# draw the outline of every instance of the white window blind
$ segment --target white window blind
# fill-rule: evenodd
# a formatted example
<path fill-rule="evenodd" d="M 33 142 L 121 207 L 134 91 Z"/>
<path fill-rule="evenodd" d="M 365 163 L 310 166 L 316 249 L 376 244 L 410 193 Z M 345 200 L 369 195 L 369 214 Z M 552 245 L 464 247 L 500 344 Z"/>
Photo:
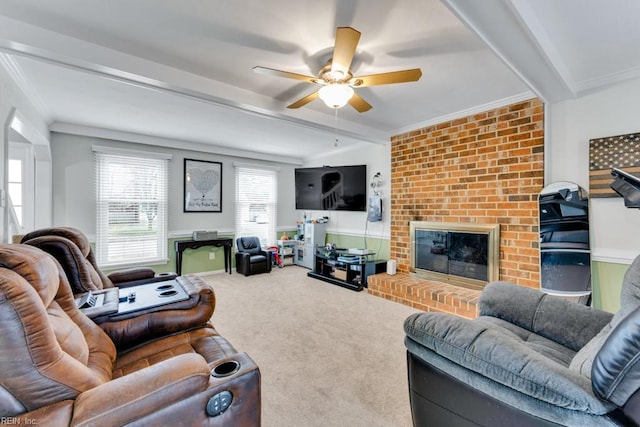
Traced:
<path fill-rule="evenodd" d="M 152 153 L 114 150 L 110 147 L 94 147 L 96 172 L 96 210 L 97 214 L 96 229 L 96 257 L 99 265 L 105 267 L 132 264 L 150 264 L 167 262 L 167 213 L 168 169 L 169 157 Z"/>
<path fill-rule="evenodd" d="M 236 237 L 249 236 L 258 236 L 263 246 L 275 245 L 276 239 L 277 195 L 277 170 L 260 168 L 259 166 L 236 164 L 236 214 L 235 227 Z"/>

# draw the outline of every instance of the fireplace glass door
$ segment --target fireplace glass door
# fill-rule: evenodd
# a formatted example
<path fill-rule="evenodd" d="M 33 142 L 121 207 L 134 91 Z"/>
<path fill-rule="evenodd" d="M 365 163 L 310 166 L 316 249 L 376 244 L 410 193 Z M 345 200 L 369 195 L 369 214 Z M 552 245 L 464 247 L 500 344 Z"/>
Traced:
<path fill-rule="evenodd" d="M 416 252 L 416 268 L 429 271 L 483 281 L 488 281 L 488 259 L 489 241 L 488 236 L 484 234 L 450 231 L 415 230 Z"/>
<path fill-rule="evenodd" d="M 488 281 L 488 237 L 485 235 L 471 233 L 455 232 L 450 232 L 448 236 L 449 240 L 449 274 L 484 281 Z"/>
<path fill-rule="evenodd" d="M 444 274 L 448 274 L 449 270 L 448 255 L 448 240 L 446 231 L 415 230 L 416 252 L 416 268 L 429 271 L 432 271 Z"/>

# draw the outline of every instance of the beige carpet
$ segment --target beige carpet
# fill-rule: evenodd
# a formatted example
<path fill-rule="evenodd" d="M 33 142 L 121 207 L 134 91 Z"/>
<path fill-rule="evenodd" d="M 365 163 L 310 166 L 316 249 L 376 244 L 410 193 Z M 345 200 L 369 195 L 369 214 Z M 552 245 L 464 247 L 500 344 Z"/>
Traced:
<path fill-rule="evenodd" d="M 411 426 L 411 419 L 408 394 L 403 325 L 404 318 L 416 311 L 409 307 L 368 295 L 366 291 L 356 292 L 305 276 L 308 270 L 293 265 L 269 273 L 246 277 L 238 274 L 213 274 L 204 277 L 215 289 L 217 304 L 212 320 L 217 330 L 232 343 L 237 350 L 248 353 L 258 364 L 262 377 L 262 419 L 264 427 L 311 426 Z"/>

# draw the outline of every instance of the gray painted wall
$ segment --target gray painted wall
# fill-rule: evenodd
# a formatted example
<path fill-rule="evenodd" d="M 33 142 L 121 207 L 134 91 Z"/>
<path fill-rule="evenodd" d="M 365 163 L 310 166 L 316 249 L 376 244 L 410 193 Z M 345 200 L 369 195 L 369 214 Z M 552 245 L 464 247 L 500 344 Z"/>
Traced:
<path fill-rule="evenodd" d="M 296 220 L 294 198 L 294 165 L 263 162 L 235 157 L 177 149 L 158 147 L 149 145 L 52 132 L 51 137 L 51 146 L 53 162 L 53 225 L 58 226 L 68 225 L 78 227 L 91 237 L 95 236 L 94 156 L 91 145 L 108 146 L 143 151 L 167 153 L 173 155 L 169 168 L 169 197 L 168 228 L 170 236 L 189 234 L 194 230 L 215 230 L 233 233 L 235 221 L 235 177 L 234 162 L 279 167 L 278 184 L 278 229 L 294 229 Z M 222 213 L 183 213 L 183 176 L 184 158 L 222 162 L 223 167 Z"/>
<path fill-rule="evenodd" d="M 336 166 L 367 164 L 367 183 L 370 184 L 375 174 L 380 171 L 382 186 L 376 189 L 380 192 L 382 199 L 383 221 L 377 222 L 367 222 L 367 212 L 321 211 L 306 211 L 307 216 L 313 218 L 324 216 L 329 216 L 328 232 L 338 234 L 344 234 L 357 237 L 366 236 L 371 238 L 384 239 L 388 241 L 390 233 L 390 185 L 391 163 L 390 144 L 381 145 L 363 142 L 345 149 L 331 147 L 320 152 L 311 160 L 305 163 L 304 167 L 319 167 L 325 165 Z M 371 188 L 367 186 L 367 198 L 374 194 Z M 297 215 L 301 220 L 305 211 L 297 211 Z"/>
<path fill-rule="evenodd" d="M 640 107 L 637 100 L 640 95 L 640 78 L 632 81 L 618 84 L 579 98 L 550 105 L 546 119 L 549 123 L 550 132 L 547 136 L 547 150 L 545 162 L 545 169 L 550 182 L 561 181 L 572 181 L 587 189 L 589 188 L 589 139 L 640 132 Z M 640 240 L 634 237 L 640 235 L 640 210 L 625 208 L 622 198 L 590 198 L 590 216 L 592 256 L 594 260 L 630 263 L 640 252 Z"/>

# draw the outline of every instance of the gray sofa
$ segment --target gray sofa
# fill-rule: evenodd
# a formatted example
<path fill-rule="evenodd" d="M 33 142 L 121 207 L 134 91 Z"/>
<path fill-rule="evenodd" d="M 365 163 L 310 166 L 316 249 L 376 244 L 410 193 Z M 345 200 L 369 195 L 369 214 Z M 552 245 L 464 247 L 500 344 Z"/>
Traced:
<path fill-rule="evenodd" d="M 502 282 L 491 283 L 484 288 L 479 303 L 480 316 L 472 320 L 441 313 L 421 313 L 410 316 L 405 322 L 410 396 L 414 425 L 444 426 L 473 425 L 498 426 L 535 425 L 604 426 L 636 425 L 640 423 L 640 269 L 639 256 L 626 272 L 621 295 L 621 309 L 615 315 L 526 288 Z"/>

